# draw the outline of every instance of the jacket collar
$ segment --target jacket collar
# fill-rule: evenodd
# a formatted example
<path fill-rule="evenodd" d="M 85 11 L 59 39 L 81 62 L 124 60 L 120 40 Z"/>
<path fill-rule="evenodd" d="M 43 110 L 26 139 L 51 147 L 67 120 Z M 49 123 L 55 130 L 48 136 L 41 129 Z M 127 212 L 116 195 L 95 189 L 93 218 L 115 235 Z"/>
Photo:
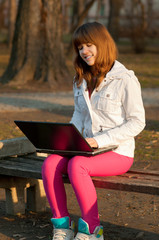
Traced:
<path fill-rule="evenodd" d="M 123 75 L 124 74 L 128 71 L 124 65 L 119 62 L 120 61 L 115 60 L 115 62 L 111 70 L 107 73 L 105 77 L 101 83 L 98 88 L 98 90 L 102 88 L 103 86 L 108 85 L 111 81 L 115 79 L 117 80 L 121 80 Z M 87 84 L 85 79 L 83 79 L 83 81 L 80 87 L 81 87 L 82 92 L 87 91 Z"/>
<path fill-rule="evenodd" d="M 120 78 L 121 80 L 123 73 L 124 75 L 127 70 L 125 66 L 118 61 L 116 59 L 115 62 L 111 70 L 106 74 L 106 78 L 112 79 L 116 78 L 114 79 L 120 80 Z"/>

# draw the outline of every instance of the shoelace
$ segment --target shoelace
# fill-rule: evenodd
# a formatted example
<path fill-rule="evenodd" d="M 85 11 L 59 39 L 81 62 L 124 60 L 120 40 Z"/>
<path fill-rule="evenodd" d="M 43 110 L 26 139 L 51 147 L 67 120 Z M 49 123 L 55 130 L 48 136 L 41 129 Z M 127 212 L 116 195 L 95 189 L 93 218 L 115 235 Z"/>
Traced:
<path fill-rule="evenodd" d="M 76 240 L 88 240 L 89 239 L 88 235 L 80 233 L 80 234 L 77 235 L 75 239 Z"/>
<path fill-rule="evenodd" d="M 64 240 L 67 234 L 64 230 L 56 229 L 54 229 L 54 233 L 53 240 Z"/>

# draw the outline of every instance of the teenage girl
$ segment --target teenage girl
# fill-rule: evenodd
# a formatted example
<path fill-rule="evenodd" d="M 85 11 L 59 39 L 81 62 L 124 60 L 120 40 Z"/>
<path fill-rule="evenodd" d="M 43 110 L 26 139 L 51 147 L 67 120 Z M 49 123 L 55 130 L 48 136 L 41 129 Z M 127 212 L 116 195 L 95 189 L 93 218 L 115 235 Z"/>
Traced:
<path fill-rule="evenodd" d="M 117 61 L 117 49 L 115 43 L 105 27 L 101 23 L 94 22 L 84 24 L 77 29 L 73 36 L 73 43 L 75 54 L 74 66 L 76 72 L 73 85 L 74 95 L 74 112 L 71 121 L 83 135 L 89 144 L 94 148 L 100 148 L 110 144 L 118 145 L 117 149 L 98 155 L 89 157 L 83 156 L 75 156 L 71 158 L 64 156 L 54 154 L 49 156 L 44 162 L 42 169 L 42 174 L 45 191 L 53 214 L 52 221 L 54 228 L 53 240 L 73 240 L 71 239 L 82 240 L 103 240 L 103 228 L 100 224 L 98 211 L 96 190 L 92 181 L 91 176 L 106 176 L 119 175 L 128 171 L 133 164 L 134 150 L 135 146 L 134 137 L 140 133 L 145 126 L 145 114 L 141 94 L 141 90 L 140 85 L 133 71 L 127 69 L 124 65 Z M 67 207 L 65 190 L 62 175 L 67 173 L 77 198 L 81 211 L 81 217 L 78 223 L 78 233 L 74 239 L 74 222 L 70 218 Z"/>

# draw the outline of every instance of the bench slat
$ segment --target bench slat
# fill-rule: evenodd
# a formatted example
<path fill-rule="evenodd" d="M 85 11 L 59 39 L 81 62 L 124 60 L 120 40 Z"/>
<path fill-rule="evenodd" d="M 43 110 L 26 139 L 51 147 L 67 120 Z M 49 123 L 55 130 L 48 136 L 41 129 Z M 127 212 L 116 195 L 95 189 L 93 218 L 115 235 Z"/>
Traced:
<path fill-rule="evenodd" d="M 11 161 L 1 161 L 0 166 L 0 170 L 1 168 L 1 167 L 5 167 L 6 169 L 10 169 L 10 168 L 14 170 L 15 168 L 15 171 L 20 168 L 25 170 L 34 169 L 35 169 L 35 173 L 36 172 L 36 168 L 40 168 L 41 167 L 43 162 L 40 163 L 39 161 L 37 165 L 35 162 L 25 163 L 20 162 L 14 163 L 9 162 Z"/>
<path fill-rule="evenodd" d="M 137 173 L 139 172 L 134 172 L 133 174 L 129 172 L 128 172 L 122 175 L 123 180 L 125 177 L 125 181 L 127 179 L 128 182 L 130 179 L 135 180 L 133 179 L 137 179 L 141 181 L 141 180 L 144 181 L 158 181 L 159 183 L 159 176 L 157 175 L 152 175 L 146 174 L 148 175 L 144 174 L 145 175 L 141 174 Z"/>
<path fill-rule="evenodd" d="M 127 181 L 125 181 L 124 177 L 120 176 L 115 176 L 113 177 L 94 177 L 92 178 L 94 183 L 96 187 L 110 189 L 115 190 L 119 190 L 133 192 L 137 192 L 151 194 L 159 195 L 159 180 L 154 182 L 153 180 L 148 180 L 144 181 L 136 178 L 130 179 Z"/>
<path fill-rule="evenodd" d="M 129 170 L 129 173 L 134 173 L 132 174 L 136 173 L 135 174 L 137 173 L 141 175 L 149 175 L 150 177 L 150 175 L 154 176 L 152 175 L 157 176 L 159 176 L 159 172 L 158 171 L 150 170 Z"/>
<path fill-rule="evenodd" d="M 32 168 L 30 167 L 25 168 L 22 166 L 15 165 L 17 166 L 15 167 L 14 165 L 10 165 L 6 166 L 5 164 L 1 164 L 0 167 L 0 171 L 1 175 L 14 176 L 19 177 L 30 178 L 41 179 L 41 166 L 37 166 L 34 168 L 33 166 Z M 42 163 L 41 164 L 42 166 Z"/>
<path fill-rule="evenodd" d="M 37 159 L 35 160 L 31 158 L 27 158 L 17 157 L 19 158 L 13 157 L 8 157 L 10 158 L 2 159 L 0 161 L 0 165 L 3 163 L 7 165 L 11 165 L 15 166 L 19 164 L 20 164 L 24 165 L 25 168 L 25 165 L 30 165 L 32 168 L 33 166 L 34 165 L 39 165 L 39 161 L 40 163 L 44 161 L 44 159 Z"/>

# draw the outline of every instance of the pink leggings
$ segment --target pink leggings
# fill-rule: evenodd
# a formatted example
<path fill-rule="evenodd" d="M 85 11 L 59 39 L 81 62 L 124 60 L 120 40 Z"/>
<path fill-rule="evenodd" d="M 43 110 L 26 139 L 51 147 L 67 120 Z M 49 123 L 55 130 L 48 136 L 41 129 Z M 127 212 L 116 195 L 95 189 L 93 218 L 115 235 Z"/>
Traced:
<path fill-rule="evenodd" d="M 93 233 L 95 227 L 100 225 L 99 215 L 98 214 L 97 197 L 95 188 L 91 178 L 91 176 L 106 176 L 119 175 L 124 173 L 128 171 L 131 166 L 134 159 L 126 156 L 120 155 L 112 151 L 110 151 L 105 153 L 98 155 L 90 157 L 80 156 L 75 156 L 70 159 L 69 158 L 54 154 L 47 157 L 43 164 L 42 169 L 42 176 L 45 190 L 54 218 L 59 218 L 69 216 L 68 209 L 67 211 L 66 194 L 62 177 L 63 174 L 68 174 L 70 181 L 72 185 L 78 201 L 81 211 L 83 221 L 84 219 L 89 225 L 90 233 Z"/>

